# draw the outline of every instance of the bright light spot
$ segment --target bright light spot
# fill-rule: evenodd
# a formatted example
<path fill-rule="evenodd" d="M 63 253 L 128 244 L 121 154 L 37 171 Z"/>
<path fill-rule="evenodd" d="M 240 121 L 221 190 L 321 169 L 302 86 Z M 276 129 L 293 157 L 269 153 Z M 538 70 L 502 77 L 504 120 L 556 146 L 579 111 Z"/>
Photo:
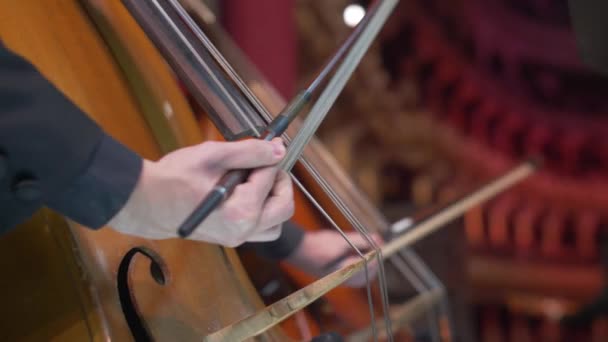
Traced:
<path fill-rule="evenodd" d="M 410 227 L 411 227 L 414 222 L 411 218 L 407 217 L 404 218 L 394 223 L 391 228 L 393 234 L 398 234 L 404 231 Z"/>
<path fill-rule="evenodd" d="M 166 118 L 166 119 L 171 120 L 173 116 L 174 113 L 171 104 L 167 101 L 166 100 L 163 104 L 163 112 Z"/>
<path fill-rule="evenodd" d="M 345 9 L 343 13 L 343 18 L 346 25 L 350 27 L 355 27 L 361 20 L 365 15 L 365 9 L 361 5 L 355 4 L 349 4 Z"/>

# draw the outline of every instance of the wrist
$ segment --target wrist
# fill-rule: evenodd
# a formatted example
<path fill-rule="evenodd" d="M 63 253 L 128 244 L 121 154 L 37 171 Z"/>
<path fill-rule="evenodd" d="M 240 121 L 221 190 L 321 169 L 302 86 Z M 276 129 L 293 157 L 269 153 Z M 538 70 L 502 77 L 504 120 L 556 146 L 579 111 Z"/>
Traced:
<path fill-rule="evenodd" d="M 140 215 L 146 212 L 145 200 L 147 196 L 146 191 L 148 185 L 156 172 L 156 162 L 145 159 L 142 159 L 142 167 L 138 178 L 127 200 L 120 210 L 109 221 L 107 225 L 120 232 L 133 235 L 141 235 L 142 229 L 138 227 L 142 225 L 142 220 L 145 220 L 146 215 Z M 148 208 L 150 211 L 154 208 Z"/>
<path fill-rule="evenodd" d="M 300 243 L 286 259 L 286 262 L 303 271 L 311 275 L 319 276 L 319 268 L 317 264 L 317 260 L 316 256 L 310 254 L 315 249 L 313 238 L 312 238 L 315 232 L 305 232 L 302 237 Z"/>

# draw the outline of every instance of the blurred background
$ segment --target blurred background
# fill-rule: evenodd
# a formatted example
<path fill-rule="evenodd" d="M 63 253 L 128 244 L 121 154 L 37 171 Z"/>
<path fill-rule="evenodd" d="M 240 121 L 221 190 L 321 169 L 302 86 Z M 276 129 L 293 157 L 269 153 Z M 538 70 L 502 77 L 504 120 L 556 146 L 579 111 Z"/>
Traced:
<path fill-rule="evenodd" d="M 458 341 L 608 341 L 608 322 L 603 315 L 608 311 L 608 293 L 604 294 L 606 263 L 605 231 L 608 203 L 608 140 L 606 126 L 608 79 L 582 66 L 565 0 L 402 0 L 321 127 L 318 135 L 349 175 L 392 221 L 447 201 L 533 155 L 543 156 L 545 168 L 522 186 L 505 193 L 466 214 L 463 218 L 419 244 L 416 249 L 447 286 Z M 264 75 L 285 98 L 291 98 L 298 89 L 307 84 L 365 13 L 370 1 L 282 0 L 250 1 L 207 1 L 231 36 Z M 399 296 L 399 287 L 393 285 L 392 296 Z"/>

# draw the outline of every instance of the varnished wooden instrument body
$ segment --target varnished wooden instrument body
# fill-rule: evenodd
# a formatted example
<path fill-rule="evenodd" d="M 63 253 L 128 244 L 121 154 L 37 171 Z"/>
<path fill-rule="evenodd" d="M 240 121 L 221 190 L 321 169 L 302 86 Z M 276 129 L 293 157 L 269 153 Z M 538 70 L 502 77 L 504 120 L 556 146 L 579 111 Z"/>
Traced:
<path fill-rule="evenodd" d="M 125 255 L 137 248 L 150 251 L 156 256 L 164 277 L 152 278 L 150 270 L 150 259 L 140 253 L 135 255 L 128 273 L 129 292 L 145 322 L 145 326 L 156 341 L 197 341 L 207 334 L 252 313 L 262 305 L 233 250 L 196 242 L 178 240 L 152 241 L 119 234 L 109 228 L 94 231 L 74 224 L 47 210 L 41 210 L 30 220 L 0 239 L 0 261 L 3 273 L 0 288 L 0 341 L 130 341 L 132 337 L 117 291 L 119 267 Z M 145 157 L 153 160 L 175 148 L 204 141 L 189 107 L 163 60 L 118 1 L 89 1 L 84 4 L 90 12 L 85 11 L 81 3 L 73 0 L 1 0 L 0 5 L 0 36 L 7 46 L 28 59 L 52 82 L 110 134 Z M 117 38 L 128 40 L 130 48 L 137 52 L 139 65 L 147 67 L 145 75 L 137 68 L 129 70 L 115 60 L 115 55 L 121 51 L 112 51 L 91 20 L 98 14 L 97 20 L 115 21 L 121 32 L 114 32 Z M 278 330 L 272 330 L 264 335 L 268 340 L 285 341 L 285 336 Z M 61 163 L 61 154 L 58 150 L 57 163 Z"/>

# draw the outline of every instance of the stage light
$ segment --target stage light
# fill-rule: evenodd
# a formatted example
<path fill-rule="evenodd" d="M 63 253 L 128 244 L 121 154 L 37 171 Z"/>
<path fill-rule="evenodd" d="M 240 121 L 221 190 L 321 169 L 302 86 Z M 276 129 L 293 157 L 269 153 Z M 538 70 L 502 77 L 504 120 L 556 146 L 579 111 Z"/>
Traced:
<path fill-rule="evenodd" d="M 365 9 L 361 5 L 357 4 L 350 4 L 344 9 L 343 16 L 344 21 L 347 26 L 351 27 L 355 27 L 361 20 L 365 15 Z"/>

